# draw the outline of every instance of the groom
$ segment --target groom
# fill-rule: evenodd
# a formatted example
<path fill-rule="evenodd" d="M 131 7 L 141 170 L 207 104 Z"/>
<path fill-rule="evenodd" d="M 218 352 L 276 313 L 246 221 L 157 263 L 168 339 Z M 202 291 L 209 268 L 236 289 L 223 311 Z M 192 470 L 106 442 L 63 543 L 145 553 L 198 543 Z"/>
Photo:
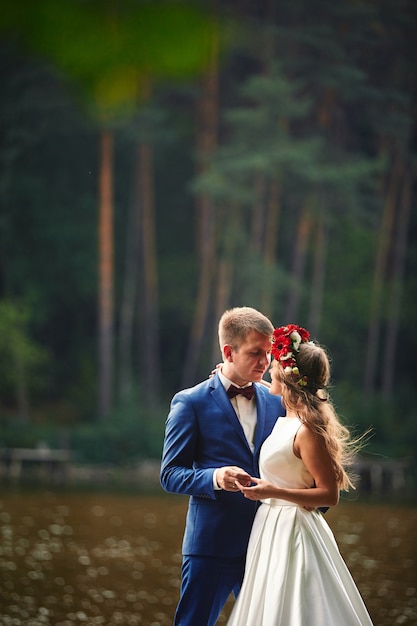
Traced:
<path fill-rule="evenodd" d="M 272 396 L 264 385 L 259 384 L 270 363 L 271 338 L 274 328 L 269 319 L 253 308 L 239 307 L 225 312 L 219 321 L 219 338 L 223 359 L 222 366 L 213 377 L 189 389 L 181 391 L 174 396 L 167 420 L 161 471 L 161 484 L 166 491 L 190 496 L 182 550 L 183 554 L 181 594 L 174 621 L 175 626 L 214 626 L 230 593 L 238 594 L 243 577 L 246 551 L 257 504 L 243 497 L 235 485 L 236 480 L 244 484 L 249 482 L 251 476 L 259 476 L 258 465 L 260 446 L 271 431 L 278 416 L 285 415 L 280 396 Z"/>

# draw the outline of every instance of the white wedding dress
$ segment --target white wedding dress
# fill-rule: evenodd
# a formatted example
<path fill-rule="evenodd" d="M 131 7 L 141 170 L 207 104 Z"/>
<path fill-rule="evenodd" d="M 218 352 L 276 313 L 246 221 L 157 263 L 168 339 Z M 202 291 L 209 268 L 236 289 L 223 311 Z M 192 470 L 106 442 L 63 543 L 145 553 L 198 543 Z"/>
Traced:
<path fill-rule="evenodd" d="M 317 511 L 310 512 L 285 500 L 269 499 L 263 501 L 256 515 L 249 543 L 244 582 L 231 614 L 227 626 L 372 626 L 371 620 L 359 592 L 341 555 L 331 530 L 322 514 Z M 314 481 L 303 463 L 293 452 L 293 441 L 301 423 L 297 418 L 287 418 L 279 417 L 274 429 L 263 445 L 260 457 L 260 473 L 262 478 L 284 488 L 310 488 Z"/>

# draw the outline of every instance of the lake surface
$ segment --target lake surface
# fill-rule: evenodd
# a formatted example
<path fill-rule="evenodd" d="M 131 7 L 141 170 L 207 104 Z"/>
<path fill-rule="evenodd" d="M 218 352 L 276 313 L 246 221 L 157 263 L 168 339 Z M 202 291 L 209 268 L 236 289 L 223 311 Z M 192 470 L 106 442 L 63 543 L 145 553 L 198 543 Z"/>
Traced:
<path fill-rule="evenodd" d="M 179 593 L 181 556 L 180 549 L 188 498 L 178 496 L 93 493 L 70 493 L 63 491 L 6 491 L 0 498 L 0 625 L 5 626 L 63 626 L 84 625 L 163 626 L 171 624 Z M 375 626 L 417 625 L 417 508 L 412 506 L 386 506 L 343 502 L 328 512 L 326 518 L 335 535 L 342 553 L 365 600 Z M 225 624 L 231 605 L 230 601 L 218 623 Z"/>

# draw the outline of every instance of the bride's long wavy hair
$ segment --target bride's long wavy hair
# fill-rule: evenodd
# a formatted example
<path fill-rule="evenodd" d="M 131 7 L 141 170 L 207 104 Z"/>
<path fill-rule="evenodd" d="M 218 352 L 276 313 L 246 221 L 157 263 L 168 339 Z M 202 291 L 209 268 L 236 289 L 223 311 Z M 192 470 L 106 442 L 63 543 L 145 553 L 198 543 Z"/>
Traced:
<path fill-rule="evenodd" d="M 301 343 L 295 357 L 301 377 L 307 377 L 307 384 L 301 385 L 293 374 L 285 372 L 279 361 L 273 361 L 272 368 L 272 375 L 277 377 L 282 384 L 282 397 L 286 409 L 294 411 L 302 422 L 318 436 L 327 449 L 332 461 L 338 484 L 340 489 L 347 490 L 354 487 L 354 476 L 351 468 L 354 457 L 363 444 L 363 436 L 357 439 L 353 439 L 348 428 L 342 424 L 329 396 L 328 387 L 330 380 L 330 364 L 328 355 L 323 347 L 313 342 Z"/>

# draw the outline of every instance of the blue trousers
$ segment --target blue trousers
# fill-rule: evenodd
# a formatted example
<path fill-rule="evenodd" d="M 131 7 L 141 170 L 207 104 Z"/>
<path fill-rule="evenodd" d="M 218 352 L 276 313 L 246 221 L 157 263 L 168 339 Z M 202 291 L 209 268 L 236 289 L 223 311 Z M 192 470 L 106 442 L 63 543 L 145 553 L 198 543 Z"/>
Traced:
<path fill-rule="evenodd" d="M 245 556 L 234 558 L 224 558 L 201 556 L 184 556 L 182 566 L 182 576 L 181 593 L 174 620 L 174 626 L 214 626 L 231 592 L 236 597 L 240 589 L 243 579 L 245 563 Z"/>

